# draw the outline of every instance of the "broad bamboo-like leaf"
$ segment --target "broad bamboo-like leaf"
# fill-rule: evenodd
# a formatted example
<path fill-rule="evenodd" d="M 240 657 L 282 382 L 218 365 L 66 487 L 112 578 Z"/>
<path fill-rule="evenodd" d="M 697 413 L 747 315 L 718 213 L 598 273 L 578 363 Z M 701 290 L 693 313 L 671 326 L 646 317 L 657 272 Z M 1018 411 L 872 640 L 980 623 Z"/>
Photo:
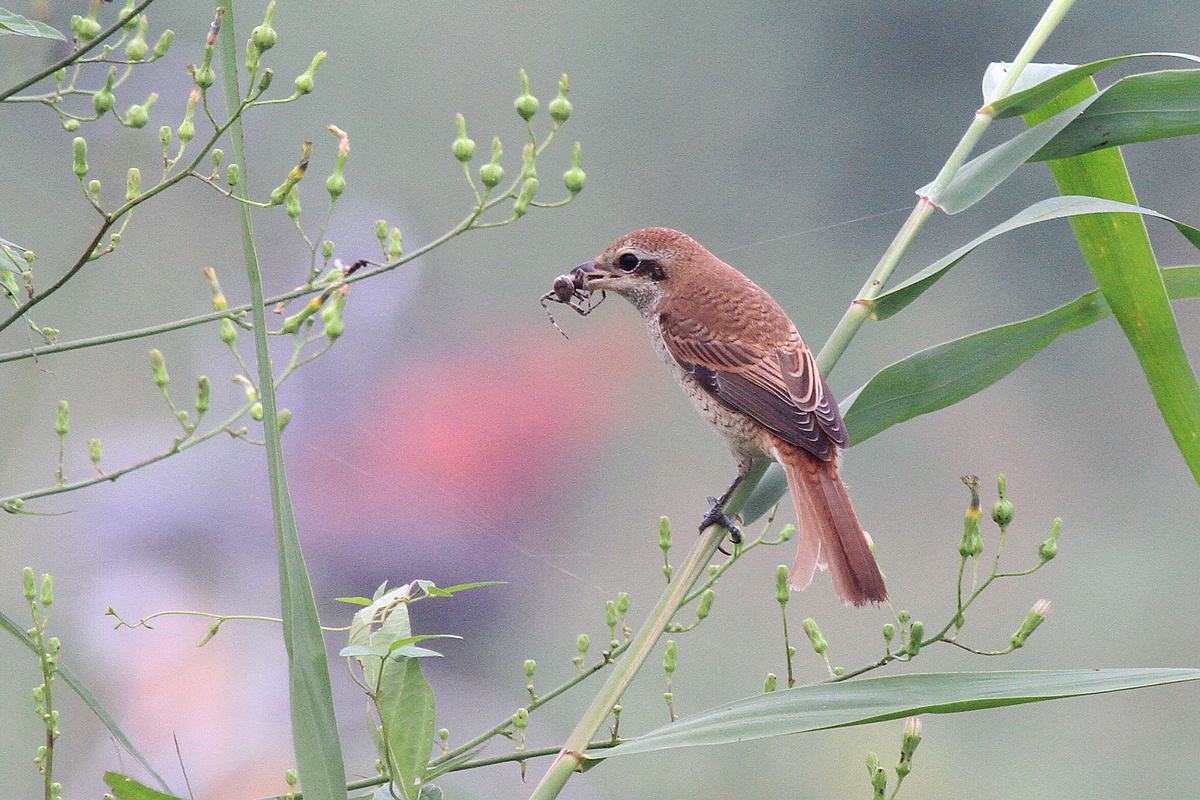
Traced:
<path fill-rule="evenodd" d="M 119 773 L 109 771 L 104 774 L 104 782 L 112 790 L 112 794 L 119 800 L 182 800 L 174 795 L 165 794 L 144 785 L 134 779 Z"/>
<path fill-rule="evenodd" d="M 1099 98 L 1030 158 L 1031 162 L 1063 158 L 1115 146 L 1195 134 L 1200 132 L 1200 69 L 1163 71 L 1131 76 L 1114 83 L 1101 94 L 1091 96 Z"/>
<path fill-rule="evenodd" d="M 401 659 L 390 658 L 385 661 L 376 704 L 382 722 L 394 782 L 409 800 L 416 800 L 432 750 L 436 722 L 434 693 L 422 674 L 419 660 L 411 658 Z"/>
<path fill-rule="evenodd" d="M 606 750 L 594 751 L 588 757 L 598 759 L 684 747 L 716 745 L 891 720 L 917 714 L 956 713 L 1200 680 L 1200 669 L 1142 668 L 909 674 L 835 683 L 816 684 L 773 692 L 735 701 L 680 720 Z"/>
<path fill-rule="evenodd" d="M 1195 480 L 1200 484 L 1200 387 L 1183 346 L 1143 218 L 1132 214 L 1109 213 L 1072 218 L 1072 226 L 1081 251 L 1100 289 L 1137 356 L 1161 414 Z M 1063 194 L 1082 193 L 1135 204 L 1136 198 L 1120 149 L 1112 148 L 1047 162 Z M 1053 104 L 1028 115 L 1032 125 L 1062 104 L 1076 103 L 1084 94 L 1095 91 L 1095 82 L 1089 78 L 1055 100 Z M 1195 243 L 1196 239 L 1180 228 Z"/>
<path fill-rule="evenodd" d="M 13 35 L 27 37 L 66 41 L 65 36 L 56 29 L 42 22 L 35 20 L 31 20 L 19 14 L 0 8 L 0 35 Z"/>
<path fill-rule="evenodd" d="M 1169 222 L 1196 247 L 1200 248 L 1200 230 L 1155 211 L 1129 203 L 1092 196 L 1066 195 L 1039 201 L 998 225 L 877 297 L 872 304 L 872 318 L 885 319 L 897 313 L 918 297 L 940 278 L 979 246 L 1002 234 L 1033 224 L 1062 218 L 1104 214 L 1121 213 L 1128 219 L 1137 219 L 1137 224 L 1142 224 L 1136 215 L 1150 216 Z M 1152 273 L 1161 288 L 1161 281 L 1157 276 L 1158 269 L 1156 265 Z"/>
<path fill-rule="evenodd" d="M 1126 76 L 1101 91 L 1079 96 L 1074 104 L 1061 101 L 1082 79 L 1093 87 L 1095 82 L 1066 65 L 1038 65 L 1042 74 L 1056 72 L 1072 76 L 1058 92 L 1053 113 L 1040 116 L 1040 122 L 1026 131 L 972 159 L 961 167 L 946 186 L 935 192 L 931 183 L 917 190 L 917 195 L 926 196 L 945 213 L 956 214 L 977 203 L 1026 162 L 1065 157 L 1123 144 L 1200 133 L 1200 70 L 1171 70 Z M 1014 108 L 1024 108 L 1028 103 L 1018 103 Z"/>
<path fill-rule="evenodd" d="M 88 706 L 114 738 L 158 783 L 164 790 L 169 791 L 169 786 L 165 781 L 151 766 L 146 758 L 133 744 L 111 715 L 82 681 L 68 666 L 60 661 L 57 669 L 58 675 L 80 698 Z M 36 655 L 37 651 L 36 644 L 17 623 L 0 611 L 0 626 Z"/>
<path fill-rule="evenodd" d="M 860 443 L 896 424 L 952 405 L 988 387 L 1013 371 L 1062 335 L 1110 317 L 1112 313 L 1100 290 L 1093 290 L 1066 304 L 1038 316 L 985 330 L 920 351 L 884 368 L 858 390 L 843 400 L 841 409 L 853 444 Z M 1200 297 L 1200 265 L 1163 270 L 1162 276 L 1171 299 Z"/>
<path fill-rule="evenodd" d="M 1173 52 L 1144 52 L 1108 58 L 1080 65 L 1033 63 L 1026 66 L 1012 91 L 1005 98 L 995 99 L 994 94 L 1011 65 L 1006 63 L 994 62 L 986 70 L 983 82 L 984 110 L 991 110 L 995 119 L 1020 116 L 1044 105 L 1085 78 L 1090 77 L 1107 68 L 1130 60 L 1151 57 L 1177 58 L 1200 63 L 1200 57 L 1189 54 Z"/>
<path fill-rule="evenodd" d="M 281 613 L 288 666 L 292 741 L 301 786 L 305 800 L 345 800 L 347 794 L 343 753 L 339 738 L 326 650 L 312 587 L 302 550 L 284 463 L 271 360 L 267 338 L 263 283 L 248 206 L 238 203 L 246 273 L 250 289 L 258 383 L 264 412 L 263 429 L 278 559 Z M 249 191 L 242 122 L 238 113 L 242 98 L 238 77 L 239 45 L 237 38 L 233 0 L 217 0 L 217 6 L 225 12 L 219 36 L 219 61 L 226 112 L 233 117 L 227 132 L 233 161 L 242 165 L 241 179 L 234 191 L 244 199 Z"/>

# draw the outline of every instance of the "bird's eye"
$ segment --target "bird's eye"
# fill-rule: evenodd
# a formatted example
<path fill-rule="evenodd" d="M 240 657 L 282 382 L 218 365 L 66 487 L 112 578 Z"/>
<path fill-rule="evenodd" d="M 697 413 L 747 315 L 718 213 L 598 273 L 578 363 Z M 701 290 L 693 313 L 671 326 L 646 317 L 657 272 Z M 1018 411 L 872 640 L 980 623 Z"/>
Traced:
<path fill-rule="evenodd" d="M 640 260 L 635 254 L 626 252 L 618 258 L 617 264 L 624 270 L 629 271 L 633 271 L 639 266 Z"/>

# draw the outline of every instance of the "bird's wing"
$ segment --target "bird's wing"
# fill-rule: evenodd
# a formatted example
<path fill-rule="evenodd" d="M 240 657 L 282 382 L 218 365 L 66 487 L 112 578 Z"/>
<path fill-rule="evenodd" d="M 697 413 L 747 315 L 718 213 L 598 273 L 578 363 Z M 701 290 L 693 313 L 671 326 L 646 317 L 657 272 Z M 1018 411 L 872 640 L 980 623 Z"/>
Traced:
<path fill-rule="evenodd" d="M 792 336 L 780 346 L 769 348 L 736 340 L 716 339 L 703 325 L 693 320 L 662 313 L 658 321 L 666 347 L 677 363 L 695 377 L 702 386 L 724 404 L 753 418 L 786 440 L 824 459 L 832 457 L 832 445 L 846 446 L 847 436 L 836 403 L 816 368 L 811 352 L 793 329 Z"/>

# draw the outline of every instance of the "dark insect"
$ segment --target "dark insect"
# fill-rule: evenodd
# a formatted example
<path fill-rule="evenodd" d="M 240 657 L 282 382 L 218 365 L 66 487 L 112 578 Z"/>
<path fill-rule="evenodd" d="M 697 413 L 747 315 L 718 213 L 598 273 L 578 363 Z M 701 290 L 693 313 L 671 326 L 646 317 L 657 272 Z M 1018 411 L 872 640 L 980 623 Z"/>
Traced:
<path fill-rule="evenodd" d="M 602 303 L 606 296 L 602 289 L 598 298 L 593 302 L 592 293 L 587 290 L 585 277 L 580 272 L 574 271 L 560 276 L 555 279 L 552 290 L 543 295 L 539 301 L 554 326 L 565 338 L 569 338 L 556 321 L 548 305 L 551 301 L 566 305 L 582 316 L 586 316 Z"/>

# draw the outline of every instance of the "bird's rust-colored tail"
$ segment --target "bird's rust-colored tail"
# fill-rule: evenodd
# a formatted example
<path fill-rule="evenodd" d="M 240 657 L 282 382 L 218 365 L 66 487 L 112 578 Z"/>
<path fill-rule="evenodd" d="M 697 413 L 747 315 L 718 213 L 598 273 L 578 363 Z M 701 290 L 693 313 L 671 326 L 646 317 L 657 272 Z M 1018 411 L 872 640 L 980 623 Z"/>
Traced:
<path fill-rule="evenodd" d="M 887 594 L 883 579 L 870 547 L 870 539 L 861 526 L 839 474 L 836 461 L 823 461 L 798 448 L 781 446 L 776 452 L 784 468 L 798 519 L 799 548 L 789 575 L 789 584 L 796 589 L 804 589 L 809 585 L 818 566 L 829 566 L 837 596 L 844 602 L 856 606 L 887 600 Z"/>

